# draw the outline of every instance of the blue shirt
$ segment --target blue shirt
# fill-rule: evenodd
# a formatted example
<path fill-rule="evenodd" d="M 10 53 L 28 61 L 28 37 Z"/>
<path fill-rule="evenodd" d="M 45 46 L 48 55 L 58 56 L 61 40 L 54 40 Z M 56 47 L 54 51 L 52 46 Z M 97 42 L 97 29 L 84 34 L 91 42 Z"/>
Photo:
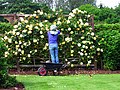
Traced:
<path fill-rule="evenodd" d="M 53 34 L 50 32 L 52 31 L 49 31 L 47 32 L 48 36 L 48 39 L 49 45 L 52 44 L 57 44 L 58 42 L 58 36 L 60 33 L 60 31 L 59 30 L 55 31 L 57 33 Z M 53 30 L 53 32 L 54 32 L 54 31 Z"/>

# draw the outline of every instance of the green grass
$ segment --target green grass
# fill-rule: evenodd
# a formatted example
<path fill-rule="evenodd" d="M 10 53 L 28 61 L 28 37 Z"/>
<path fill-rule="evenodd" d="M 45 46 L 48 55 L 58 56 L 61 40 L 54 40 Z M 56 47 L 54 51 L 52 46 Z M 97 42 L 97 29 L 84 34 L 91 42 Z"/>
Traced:
<path fill-rule="evenodd" d="M 18 81 L 23 83 L 25 86 L 25 90 L 120 90 L 120 74 L 97 74 L 99 75 L 95 74 L 97 75 L 92 75 L 92 79 L 89 75 L 78 75 L 62 76 L 46 76 L 30 75 L 20 75 L 16 76 Z"/>

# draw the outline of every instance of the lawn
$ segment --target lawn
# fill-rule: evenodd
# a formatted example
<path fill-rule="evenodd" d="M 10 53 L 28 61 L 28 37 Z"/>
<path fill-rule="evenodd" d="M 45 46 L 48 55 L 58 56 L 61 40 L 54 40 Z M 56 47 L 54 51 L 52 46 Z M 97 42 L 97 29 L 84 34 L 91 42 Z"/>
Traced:
<path fill-rule="evenodd" d="M 80 74 L 82 75 L 78 75 L 62 76 L 46 76 L 30 75 L 18 75 L 16 76 L 18 81 L 23 83 L 25 85 L 25 89 L 28 90 L 120 90 L 120 74 L 100 74 L 92 75 L 92 77 L 88 76 L 90 75 Z"/>

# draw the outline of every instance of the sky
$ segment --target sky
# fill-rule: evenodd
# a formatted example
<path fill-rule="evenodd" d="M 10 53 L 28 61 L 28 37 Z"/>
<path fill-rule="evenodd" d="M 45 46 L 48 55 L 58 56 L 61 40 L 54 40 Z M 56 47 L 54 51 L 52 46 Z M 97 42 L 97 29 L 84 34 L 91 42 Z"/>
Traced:
<path fill-rule="evenodd" d="M 96 5 L 99 6 L 101 2 L 103 4 L 101 5 L 111 8 L 115 8 L 115 6 L 118 6 L 120 2 L 120 0 L 97 0 Z"/>

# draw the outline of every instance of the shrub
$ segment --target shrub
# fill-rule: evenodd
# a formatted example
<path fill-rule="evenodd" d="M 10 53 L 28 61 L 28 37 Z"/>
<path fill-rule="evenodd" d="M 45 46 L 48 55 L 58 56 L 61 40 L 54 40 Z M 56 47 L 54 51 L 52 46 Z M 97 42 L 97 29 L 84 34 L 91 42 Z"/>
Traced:
<path fill-rule="evenodd" d="M 104 48 L 103 57 L 104 68 L 107 69 L 114 70 L 118 68 L 120 64 L 120 34 L 119 30 L 103 30 L 97 33 L 103 40 L 104 38 L 104 41 L 102 41 L 100 39 L 99 43 L 101 44 L 102 48 Z"/>
<path fill-rule="evenodd" d="M 13 29 L 13 26 L 9 23 L 0 22 L 0 34 L 4 34 L 4 33 L 9 31 Z"/>
<path fill-rule="evenodd" d="M 0 88 L 5 88 L 10 87 L 15 85 L 17 81 L 16 81 L 15 77 L 12 77 L 8 75 L 8 70 L 7 70 L 9 65 L 7 60 L 4 56 L 4 52 L 7 50 L 5 46 L 4 45 L 4 44 L 0 38 Z"/>
<path fill-rule="evenodd" d="M 95 25 L 95 31 L 98 32 L 108 30 L 116 30 L 120 31 L 120 24 L 118 23 L 119 24 L 115 23 L 117 24 L 99 24 Z"/>
<path fill-rule="evenodd" d="M 5 54 L 5 57 L 8 57 L 12 55 L 12 57 L 19 57 L 20 61 L 22 61 L 27 60 L 31 58 L 36 58 L 34 57 L 38 56 L 42 58 L 48 58 L 49 56 L 48 46 L 47 33 L 51 24 L 56 24 L 60 30 L 61 32 L 60 38 L 59 41 L 59 57 L 62 58 L 62 62 L 63 61 L 67 60 L 65 61 L 69 62 L 69 58 L 73 58 L 73 59 L 77 58 L 80 61 L 79 64 L 81 63 L 89 64 L 94 61 L 94 56 L 96 56 L 96 54 L 99 58 L 100 53 L 103 52 L 103 49 L 101 49 L 96 41 L 98 37 L 95 34 L 88 22 L 90 17 L 90 16 L 86 11 L 82 11 L 77 8 L 70 12 L 68 17 L 65 17 L 62 12 L 62 10 L 58 11 L 54 11 L 50 13 L 43 12 L 42 10 L 38 10 L 34 12 L 35 13 L 23 19 L 22 17 L 19 22 L 15 25 L 14 24 L 14 29 L 10 31 L 5 33 L 4 38 L 3 38 L 6 44 L 7 47 L 8 45 L 8 50 Z"/>

